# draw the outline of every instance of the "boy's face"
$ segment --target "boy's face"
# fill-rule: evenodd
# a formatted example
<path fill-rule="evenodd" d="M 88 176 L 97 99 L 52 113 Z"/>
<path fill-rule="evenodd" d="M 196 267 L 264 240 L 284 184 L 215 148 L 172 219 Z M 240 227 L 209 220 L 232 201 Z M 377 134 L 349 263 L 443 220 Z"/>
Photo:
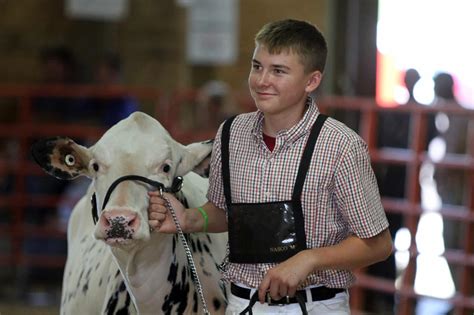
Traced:
<path fill-rule="evenodd" d="M 304 108 L 308 94 L 317 88 L 321 79 L 321 73 L 317 71 L 306 73 L 298 55 L 290 51 L 283 51 L 277 54 L 270 54 L 263 44 L 257 44 L 253 55 L 252 66 L 248 79 L 250 91 L 258 109 L 267 114 L 273 115 L 277 114 L 284 115 L 299 112 Z"/>

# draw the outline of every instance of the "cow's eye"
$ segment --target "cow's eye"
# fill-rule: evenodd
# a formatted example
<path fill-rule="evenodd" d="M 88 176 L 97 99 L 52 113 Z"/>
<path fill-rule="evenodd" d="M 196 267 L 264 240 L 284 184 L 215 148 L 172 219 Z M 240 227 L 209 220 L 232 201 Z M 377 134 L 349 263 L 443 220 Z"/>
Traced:
<path fill-rule="evenodd" d="M 66 154 L 64 162 L 65 160 L 66 165 L 71 166 L 73 166 L 74 165 L 76 161 L 74 155 L 70 154 Z"/>
<path fill-rule="evenodd" d="M 170 165 L 166 164 L 164 164 L 162 168 L 163 172 L 167 173 L 169 172 L 171 168 Z"/>
<path fill-rule="evenodd" d="M 99 171 L 99 167 L 98 163 L 93 163 L 93 165 L 92 166 L 94 171 L 97 172 Z"/>

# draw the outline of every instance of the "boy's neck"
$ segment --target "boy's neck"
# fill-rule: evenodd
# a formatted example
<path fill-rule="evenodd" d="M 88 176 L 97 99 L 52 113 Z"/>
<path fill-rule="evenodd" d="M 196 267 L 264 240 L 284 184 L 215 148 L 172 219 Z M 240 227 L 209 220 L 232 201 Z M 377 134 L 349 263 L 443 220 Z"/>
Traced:
<path fill-rule="evenodd" d="M 264 113 L 263 132 L 267 135 L 272 137 L 276 137 L 279 131 L 283 130 L 287 130 L 296 125 L 303 117 L 305 113 L 307 108 L 306 104 L 298 111 L 293 111 L 290 113 L 285 112 L 285 113 L 274 114 Z"/>

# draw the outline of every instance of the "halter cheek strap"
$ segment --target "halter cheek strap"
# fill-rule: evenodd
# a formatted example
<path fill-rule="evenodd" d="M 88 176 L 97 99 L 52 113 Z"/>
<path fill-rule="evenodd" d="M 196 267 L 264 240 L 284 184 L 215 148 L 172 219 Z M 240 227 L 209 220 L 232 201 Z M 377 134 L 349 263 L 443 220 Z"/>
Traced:
<path fill-rule="evenodd" d="M 183 183 L 183 179 L 181 176 L 175 177 L 171 186 L 172 187 L 166 187 L 161 183 L 142 176 L 136 175 L 125 175 L 115 180 L 108 189 L 106 194 L 104 200 L 101 210 L 102 211 L 104 210 L 107 203 L 108 202 L 113 191 L 117 186 L 120 183 L 127 180 L 140 181 L 150 185 L 154 187 L 163 192 L 177 193 L 181 190 Z M 91 196 L 92 216 L 94 225 L 98 222 L 97 206 L 97 201 L 95 193 Z"/>

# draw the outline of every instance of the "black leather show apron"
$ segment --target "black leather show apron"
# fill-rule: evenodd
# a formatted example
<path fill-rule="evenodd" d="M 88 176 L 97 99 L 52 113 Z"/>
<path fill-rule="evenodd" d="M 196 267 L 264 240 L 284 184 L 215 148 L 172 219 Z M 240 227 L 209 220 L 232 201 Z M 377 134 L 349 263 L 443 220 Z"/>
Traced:
<path fill-rule="evenodd" d="M 301 202 L 301 195 L 307 172 L 309 168 L 314 149 L 318 136 L 327 116 L 319 114 L 312 128 L 303 153 L 301 159 L 297 175 L 291 200 L 260 203 L 232 203 L 231 194 L 229 160 L 229 145 L 231 125 L 235 117 L 228 119 L 224 124 L 221 137 L 222 145 L 222 171 L 224 190 L 228 212 L 229 256 L 229 261 L 235 263 L 276 263 L 286 260 L 300 251 L 306 249 L 306 239 L 304 227 L 304 220 Z"/>

